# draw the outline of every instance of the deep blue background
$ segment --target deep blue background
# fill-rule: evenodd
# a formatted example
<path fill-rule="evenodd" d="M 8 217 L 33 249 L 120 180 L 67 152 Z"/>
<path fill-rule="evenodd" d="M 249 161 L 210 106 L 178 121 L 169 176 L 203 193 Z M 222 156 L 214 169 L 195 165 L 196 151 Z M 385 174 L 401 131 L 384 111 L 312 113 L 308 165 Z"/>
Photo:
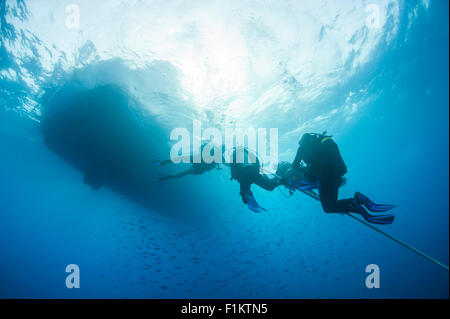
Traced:
<path fill-rule="evenodd" d="M 82 183 L 82 176 L 43 145 L 38 123 L 23 117 L 9 108 L 3 106 L 0 110 L 0 297 L 15 298 L 103 298 L 110 297 L 167 298 L 448 298 L 448 272 L 345 216 L 324 214 L 316 202 L 299 194 L 286 200 L 278 190 L 268 193 L 254 187 L 254 194 L 269 213 L 255 214 L 243 207 L 238 196 L 238 183 L 229 181 L 229 170 L 214 171 L 198 177 L 187 177 L 177 183 L 168 183 L 158 190 L 160 201 L 169 203 L 181 199 L 189 201 L 176 218 L 167 218 L 165 213 L 145 210 L 105 189 L 94 191 Z M 342 196 L 352 196 L 355 189 L 364 192 L 377 201 L 397 204 L 395 223 L 383 229 L 448 265 L 449 239 L 449 92 L 448 1 L 435 1 L 425 17 L 419 18 L 405 43 L 394 48 L 379 48 L 384 53 L 375 58 L 364 74 L 355 76 L 347 86 L 355 91 L 370 79 L 375 78 L 370 88 L 379 92 L 379 97 L 361 111 L 357 124 L 334 134 L 349 169 L 347 185 L 341 191 Z M 65 266 L 72 262 L 81 267 L 81 289 L 65 289 Z M 369 290 L 365 286 L 365 266 L 373 262 L 381 268 L 381 288 Z M 2 64 L 13 58 L 3 56 Z M 400 34 L 407 32 L 403 24 Z"/>

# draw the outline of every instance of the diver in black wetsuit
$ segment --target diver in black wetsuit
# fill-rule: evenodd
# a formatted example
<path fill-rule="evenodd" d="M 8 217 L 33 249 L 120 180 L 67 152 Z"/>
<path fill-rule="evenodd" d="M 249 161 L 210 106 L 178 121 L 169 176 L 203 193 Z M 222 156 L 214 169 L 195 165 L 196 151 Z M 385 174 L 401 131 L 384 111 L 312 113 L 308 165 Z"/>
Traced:
<path fill-rule="evenodd" d="M 231 180 L 237 180 L 240 185 L 240 193 L 243 203 L 247 205 L 252 211 L 259 212 L 262 210 L 267 211 L 257 203 L 251 191 L 251 185 L 255 184 L 264 189 L 270 191 L 280 185 L 278 177 L 270 178 L 268 175 L 260 173 L 260 162 L 256 155 L 250 152 L 245 148 L 235 148 L 233 152 L 233 157 L 230 164 L 231 176 Z M 242 157 L 242 161 L 239 161 L 239 152 Z"/>
<path fill-rule="evenodd" d="M 191 167 L 183 171 L 173 174 L 160 174 L 158 177 L 158 183 L 161 184 L 170 179 L 179 178 L 192 174 L 193 175 L 200 175 L 215 168 L 219 168 L 219 164 L 214 161 L 210 163 L 206 163 L 203 158 L 203 156 L 200 157 L 201 159 L 200 163 L 195 163 L 193 154 L 183 156 L 179 158 L 180 160 L 187 159 L 192 163 Z M 160 158 L 154 157 L 153 163 L 162 166 L 173 163 L 170 159 L 162 160 L 158 160 Z M 214 156 L 214 152 L 218 152 L 220 151 L 219 147 L 215 146 L 211 148 L 210 154 L 212 158 Z M 200 154 L 202 154 L 205 147 L 208 143 L 202 143 Z M 222 164 L 223 162 L 223 154 L 222 157 Z M 222 153 L 224 149 L 222 146 Z"/>
<path fill-rule="evenodd" d="M 352 212 L 360 214 L 363 218 L 372 223 L 383 224 L 388 224 L 392 223 L 394 219 L 394 215 L 390 214 L 382 215 L 371 215 L 360 205 L 365 205 L 370 211 L 381 212 L 387 211 L 395 207 L 394 205 L 379 205 L 372 202 L 369 198 L 356 191 L 354 198 L 338 200 L 338 190 L 342 182 L 342 178 L 347 172 L 347 168 L 342 158 L 337 145 L 330 136 L 325 135 L 326 132 L 322 134 L 305 133 L 300 140 L 296 156 L 292 164 L 292 169 L 304 171 L 305 177 L 308 182 L 317 183 L 319 191 L 320 200 L 324 211 L 328 213 L 347 213 Z M 306 164 L 306 167 L 301 165 L 302 161 Z M 280 182 L 284 183 L 287 181 L 283 180 Z"/>

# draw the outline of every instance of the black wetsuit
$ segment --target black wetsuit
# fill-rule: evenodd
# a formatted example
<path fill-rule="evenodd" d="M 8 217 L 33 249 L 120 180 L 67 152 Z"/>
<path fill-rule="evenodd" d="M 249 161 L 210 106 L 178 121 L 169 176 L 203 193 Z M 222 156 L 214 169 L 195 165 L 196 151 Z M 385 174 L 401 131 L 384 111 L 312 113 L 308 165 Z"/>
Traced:
<path fill-rule="evenodd" d="M 199 163 L 194 163 L 190 166 L 193 170 L 193 175 L 200 175 L 204 173 L 217 167 L 217 165 L 215 162 L 209 163 L 205 163 L 203 160 Z"/>
<path fill-rule="evenodd" d="M 203 158 L 203 156 L 202 155 L 200 159 L 200 163 L 195 163 L 194 161 L 194 157 L 192 154 L 190 157 L 191 164 L 192 163 L 191 167 L 193 170 L 193 175 L 200 175 L 217 167 L 218 165 L 214 160 L 210 163 L 206 163 Z M 211 148 L 210 155 L 210 156 L 214 156 L 214 152 L 220 151 L 216 148 Z M 204 154 L 203 153 L 204 148 L 207 144 L 205 143 L 201 145 L 201 148 L 200 155 Z"/>
<path fill-rule="evenodd" d="M 285 161 L 281 161 L 283 162 L 278 163 L 276 173 L 277 176 L 284 177 L 288 174 L 289 169 L 292 167 L 291 163 Z"/>
<path fill-rule="evenodd" d="M 255 184 L 262 188 L 266 190 L 271 191 L 279 185 L 279 184 L 276 178 L 270 178 L 264 174 L 256 174 L 250 173 L 252 174 L 244 174 L 236 179 L 240 184 L 240 194 L 244 203 L 247 203 L 247 195 L 251 193 L 251 184 Z"/>
<path fill-rule="evenodd" d="M 311 159 L 307 166 L 306 176 L 309 181 L 314 182 L 318 182 L 320 199 L 324 211 L 328 213 L 343 213 L 353 211 L 352 207 L 353 199 L 348 199 L 338 200 L 338 191 L 342 181 L 342 176 L 346 174 L 347 170 L 346 166 L 342 158 L 337 145 L 330 137 L 324 137 L 319 139 L 314 147 L 313 154 Z M 298 149 L 293 165 L 294 168 L 299 169 L 300 163 L 303 159 L 303 152 L 302 145 Z"/>
<path fill-rule="evenodd" d="M 255 184 L 262 188 L 266 190 L 271 191 L 279 185 L 278 178 L 271 178 L 265 174 L 260 174 L 259 170 L 260 166 L 259 160 L 256 157 L 256 163 L 250 163 L 246 160 L 242 163 L 236 163 L 234 162 L 230 164 L 232 179 L 236 179 L 240 185 L 240 194 L 244 203 L 247 204 L 247 195 L 251 194 L 251 185 Z M 236 161 L 236 157 L 234 152 L 234 161 Z M 247 153 L 249 151 L 243 150 Z"/>

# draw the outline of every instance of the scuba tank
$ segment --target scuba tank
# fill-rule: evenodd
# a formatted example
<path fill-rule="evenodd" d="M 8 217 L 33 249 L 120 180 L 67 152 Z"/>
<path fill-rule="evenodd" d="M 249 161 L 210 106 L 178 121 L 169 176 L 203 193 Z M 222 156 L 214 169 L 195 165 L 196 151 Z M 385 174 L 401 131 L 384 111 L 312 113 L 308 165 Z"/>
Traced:
<path fill-rule="evenodd" d="M 306 133 L 304 134 L 299 142 L 299 146 L 302 147 L 310 147 L 314 148 L 326 141 L 332 139 L 332 135 L 326 135 L 326 131 L 325 130 L 322 134 L 314 133 Z"/>
<path fill-rule="evenodd" d="M 306 174 L 308 179 L 312 180 L 316 180 L 318 176 L 324 172 L 330 173 L 331 172 L 336 175 L 343 175 L 347 172 L 347 168 L 342 158 L 338 148 L 331 135 L 327 135 L 325 130 L 322 134 L 310 133 L 305 133 L 299 143 L 299 148 L 302 148 L 303 158 L 309 169 Z"/>

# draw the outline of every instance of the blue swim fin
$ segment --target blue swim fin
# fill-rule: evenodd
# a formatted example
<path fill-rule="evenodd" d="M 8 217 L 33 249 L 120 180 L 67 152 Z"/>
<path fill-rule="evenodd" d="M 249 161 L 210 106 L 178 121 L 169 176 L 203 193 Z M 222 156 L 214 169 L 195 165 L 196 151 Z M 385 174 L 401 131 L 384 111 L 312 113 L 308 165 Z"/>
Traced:
<path fill-rule="evenodd" d="M 289 188 L 292 188 L 300 191 L 311 190 L 317 188 L 317 184 L 316 183 L 312 183 L 302 180 L 296 180 L 290 179 L 292 180 L 289 180 L 286 186 Z"/>
<path fill-rule="evenodd" d="M 247 195 L 247 205 L 249 209 L 255 212 L 259 213 L 262 211 L 266 211 L 267 213 L 267 210 L 261 206 L 256 202 L 256 200 L 251 192 Z"/>
<path fill-rule="evenodd" d="M 163 184 L 168 180 L 170 175 L 164 174 L 158 174 L 158 181 L 157 179 L 158 184 L 162 185 Z"/>
<path fill-rule="evenodd" d="M 392 214 L 374 215 L 368 213 L 356 200 L 353 205 L 354 205 L 354 212 L 360 214 L 366 221 L 370 223 L 384 225 L 393 223 L 395 217 L 396 216 Z"/>
<path fill-rule="evenodd" d="M 355 199 L 356 199 L 358 203 L 363 205 L 368 209 L 373 212 L 385 212 L 390 210 L 397 207 L 395 206 L 397 205 L 391 205 L 377 204 L 373 202 L 366 196 L 359 192 L 355 192 Z"/>
<path fill-rule="evenodd" d="M 364 217 L 366 221 L 376 224 L 392 224 L 394 220 L 395 216 L 396 215 L 391 214 L 379 215 L 373 215 L 369 214 Z"/>
<path fill-rule="evenodd" d="M 157 156 L 152 156 L 152 163 L 157 166 L 161 166 L 162 164 L 160 158 Z"/>
<path fill-rule="evenodd" d="M 298 190 L 310 190 L 318 188 L 316 184 L 309 183 L 307 184 L 297 184 L 297 186 L 293 187 Z"/>

